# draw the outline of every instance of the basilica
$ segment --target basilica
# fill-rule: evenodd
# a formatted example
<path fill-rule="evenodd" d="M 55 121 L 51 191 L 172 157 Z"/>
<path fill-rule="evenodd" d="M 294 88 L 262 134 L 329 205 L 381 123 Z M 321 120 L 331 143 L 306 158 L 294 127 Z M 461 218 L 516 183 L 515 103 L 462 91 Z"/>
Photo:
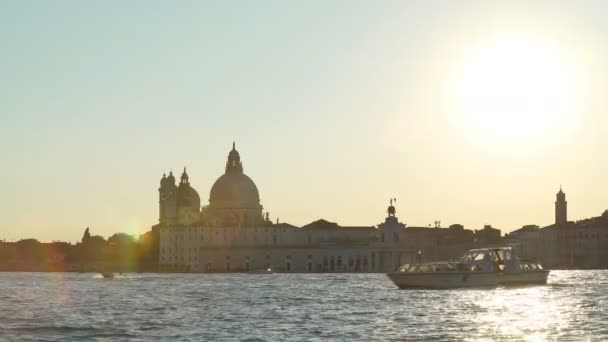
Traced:
<path fill-rule="evenodd" d="M 396 209 L 391 201 L 384 222 L 376 226 L 343 226 L 324 220 L 319 220 L 298 228 L 287 223 L 272 222 L 262 206 L 257 185 L 244 172 L 243 162 L 234 144 L 228 154 L 224 173 L 214 183 L 209 193 L 209 203 L 202 206 L 199 194 L 190 184 L 190 179 L 185 168 L 178 183 L 172 172 L 162 177 L 159 190 L 159 223 L 152 228 L 158 236 L 158 270 L 164 272 L 242 272 L 270 269 L 274 272 L 386 272 L 396 269 L 401 263 L 430 260 L 460 256 L 477 240 L 477 233 L 455 224 L 447 228 L 409 227 L 399 221 L 396 215 Z M 479 236 L 495 236 L 497 230 L 487 226 Z"/>

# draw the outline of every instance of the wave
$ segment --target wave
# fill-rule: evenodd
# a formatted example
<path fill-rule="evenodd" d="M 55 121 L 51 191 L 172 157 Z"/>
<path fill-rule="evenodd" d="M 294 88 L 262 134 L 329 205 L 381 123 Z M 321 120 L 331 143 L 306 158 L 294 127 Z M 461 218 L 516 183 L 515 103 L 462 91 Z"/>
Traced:
<path fill-rule="evenodd" d="M 137 336 L 121 330 L 89 327 L 67 326 L 31 326 L 29 327 L 12 327 L 4 328 L 4 332 L 23 334 L 46 335 L 76 336 L 89 337 L 108 337 L 121 338 L 135 337 Z"/>

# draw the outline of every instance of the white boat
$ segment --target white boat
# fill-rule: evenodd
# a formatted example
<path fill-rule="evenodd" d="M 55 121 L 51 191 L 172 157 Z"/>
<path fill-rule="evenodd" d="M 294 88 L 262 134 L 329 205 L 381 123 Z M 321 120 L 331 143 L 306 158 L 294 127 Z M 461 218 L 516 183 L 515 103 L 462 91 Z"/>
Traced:
<path fill-rule="evenodd" d="M 549 271 L 544 269 L 539 263 L 522 262 L 513 252 L 511 247 L 499 247 L 469 250 L 461 259 L 456 261 L 438 262 L 415 264 L 406 264 L 400 267 L 398 271 L 386 274 L 399 288 L 449 288 L 472 287 L 492 287 L 500 285 L 546 284 Z"/>

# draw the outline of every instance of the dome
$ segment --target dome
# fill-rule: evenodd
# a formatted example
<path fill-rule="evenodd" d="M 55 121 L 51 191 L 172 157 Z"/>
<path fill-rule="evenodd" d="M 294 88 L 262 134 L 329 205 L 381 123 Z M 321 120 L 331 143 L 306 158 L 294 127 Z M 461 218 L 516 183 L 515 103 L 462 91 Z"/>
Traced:
<path fill-rule="evenodd" d="M 166 183 L 169 184 L 175 184 L 175 177 L 173 175 L 172 170 L 169 174 L 169 175 L 166 179 Z"/>
<path fill-rule="evenodd" d="M 259 205 L 260 200 L 258 190 L 255 184 L 248 176 L 243 173 L 225 173 L 216 180 L 210 191 L 210 205 L 216 205 L 222 203 L 224 203 L 236 206 L 254 207 Z"/>
<path fill-rule="evenodd" d="M 240 156 L 233 142 L 233 148 L 229 153 L 227 162 L 226 163 L 225 174 L 219 177 L 211 188 L 209 201 L 211 207 L 251 208 L 259 207 L 259 193 L 255 184 L 248 176 L 244 174 Z"/>
<path fill-rule="evenodd" d="M 200 199 L 199 195 L 196 190 L 191 187 L 187 184 L 180 184 L 175 193 L 176 199 L 176 203 L 178 207 L 187 207 L 200 208 Z"/>

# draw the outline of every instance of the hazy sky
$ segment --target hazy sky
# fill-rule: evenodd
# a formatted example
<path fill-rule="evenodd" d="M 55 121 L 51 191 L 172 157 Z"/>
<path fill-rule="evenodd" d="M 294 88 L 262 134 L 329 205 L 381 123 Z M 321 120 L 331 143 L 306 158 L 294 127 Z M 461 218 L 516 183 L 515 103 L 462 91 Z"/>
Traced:
<path fill-rule="evenodd" d="M 188 167 L 191 182 L 206 204 L 211 184 L 221 175 L 231 143 L 235 139 L 247 174 L 257 183 L 263 206 L 276 218 L 299 226 L 321 218 L 347 225 L 375 225 L 383 220 L 389 197 L 397 197 L 398 217 L 409 225 L 425 226 L 439 219 L 445 225 L 460 223 L 473 230 L 490 223 L 506 232 L 528 224 L 552 224 L 554 195 L 562 184 L 567 195 L 570 220 L 599 215 L 608 205 L 608 155 L 607 151 L 608 1 L 498 1 L 149 1 L 5 1 L 0 4 L 0 177 L 1 239 L 37 238 L 44 241 L 80 239 L 85 227 L 106 237 L 115 232 L 142 233 L 158 221 L 158 184 L 163 172 Z"/>

